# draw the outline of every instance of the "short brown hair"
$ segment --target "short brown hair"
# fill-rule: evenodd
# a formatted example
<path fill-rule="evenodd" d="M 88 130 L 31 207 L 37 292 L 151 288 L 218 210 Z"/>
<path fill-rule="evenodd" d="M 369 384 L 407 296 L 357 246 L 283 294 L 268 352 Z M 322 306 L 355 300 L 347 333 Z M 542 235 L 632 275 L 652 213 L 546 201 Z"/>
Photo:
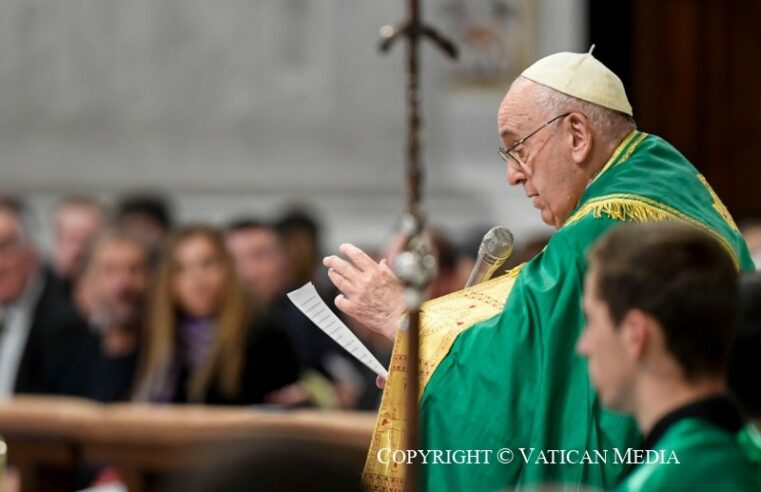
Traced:
<path fill-rule="evenodd" d="M 675 222 L 627 225 L 618 227 L 594 244 L 588 255 L 598 297 L 605 303 L 615 324 L 619 325 L 630 310 L 639 309 L 655 318 L 662 328 L 667 348 L 682 367 L 688 379 L 708 375 L 724 374 L 726 367 L 729 349 L 733 339 L 735 322 L 739 304 L 738 289 L 738 272 L 730 255 L 717 240 L 695 227 Z"/>

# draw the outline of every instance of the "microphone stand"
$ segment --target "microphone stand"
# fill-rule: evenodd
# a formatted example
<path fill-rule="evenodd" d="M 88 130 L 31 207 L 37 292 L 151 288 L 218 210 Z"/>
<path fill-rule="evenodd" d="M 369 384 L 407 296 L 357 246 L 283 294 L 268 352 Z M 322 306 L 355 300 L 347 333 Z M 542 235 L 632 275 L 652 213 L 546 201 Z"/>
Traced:
<path fill-rule="evenodd" d="M 380 51 L 386 53 L 397 39 L 404 37 L 407 41 L 407 93 L 408 127 L 406 170 L 406 183 L 407 201 L 406 212 L 401 222 L 401 231 L 405 239 L 403 249 L 394 262 L 393 269 L 404 285 L 405 306 L 408 313 L 408 348 L 406 402 L 405 406 L 407 421 L 406 450 L 419 450 L 419 414 L 418 410 L 419 388 L 419 361 L 420 311 L 426 288 L 436 273 L 436 262 L 430 247 L 424 237 L 425 218 L 421 208 L 422 194 L 421 138 L 419 54 L 420 39 L 429 39 L 450 58 L 457 58 L 457 50 L 455 45 L 434 29 L 422 22 L 420 0 L 408 0 L 408 20 L 396 26 L 384 26 L 381 30 Z M 419 490 L 420 464 L 416 461 L 407 466 L 404 490 L 410 492 Z"/>

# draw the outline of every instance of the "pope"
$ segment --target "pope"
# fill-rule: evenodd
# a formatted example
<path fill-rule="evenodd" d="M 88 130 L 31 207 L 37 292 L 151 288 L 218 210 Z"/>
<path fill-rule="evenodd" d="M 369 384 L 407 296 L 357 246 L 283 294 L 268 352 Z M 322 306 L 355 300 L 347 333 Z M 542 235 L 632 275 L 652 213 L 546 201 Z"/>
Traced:
<path fill-rule="evenodd" d="M 503 144 L 498 153 L 506 165 L 508 184 L 522 187 L 546 223 L 558 229 L 545 249 L 530 261 L 493 280 L 425 303 L 422 310 L 420 419 L 422 447 L 429 450 L 511 450 L 516 458 L 506 464 L 493 459 L 489 464 L 430 464 L 423 467 L 422 486 L 425 490 L 492 490 L 546 483 L 561 483 L 573 488 L 583 484 L 608 489 L 617 484 L 631 466 L 620 462 L 547 464 L 521 459 L 519 449 L 595 451 L 635 448 L 642 438 L 633 419 L 604 410 L 590 379 L 584 359 L 573 350 L 584 324 L 581 302 L 588 247 L 607 230 L 622 223 L 674 220 L 700 228 L 720 243 L 737 269 L 753 269 L 748 250 L 728 211 L 700 173 L 674 147 L 661 138 L 638 130 L 621 80 L 590 53 L 555 53 L 532 64 L 512 83 L 498 110 L 498 132 Z M 403 400 L 406 375 L 407 336 L 399 327 L 404 316 L 401 287 L 386 263 L 377 264 L 352 244 L 340 246 L 345 259 L 333 255 L 324 259 L 330 277 L 341 293 L 335 300 L 337 308 L 395 342 L 390 369 L 364 473 L 364 485 L 371 490 L 402 490 L 404 482 L 404 465 L 377 460 L 379 450 L 404 448 L 406 430 Z"/>

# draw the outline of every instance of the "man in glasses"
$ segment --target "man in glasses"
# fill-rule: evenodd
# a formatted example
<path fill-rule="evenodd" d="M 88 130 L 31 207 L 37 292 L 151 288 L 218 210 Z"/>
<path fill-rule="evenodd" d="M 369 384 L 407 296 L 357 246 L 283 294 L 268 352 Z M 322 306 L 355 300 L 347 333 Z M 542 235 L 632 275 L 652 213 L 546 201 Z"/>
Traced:
<path fill-rule="evenodd" d="M 67 298 L 50 274 L 41 267 L 40 256 L 32 238 L 26 209 L 20 200 L 10 197 L 0 197 L 0 400 L 19 394 L 71 394 L 64 381 L 78 353 L 78 345 L 85 331 Z"/>
<path fill-rule="evenodd" d="M 549 482 L 611 488 L 632 464 L 613 461 L 589 463 L 577 459 L 591 453 L 636 447 L 641 440 L 634 420 L 607 412 L 600 405 L 583 360 L 573 351 L 585 321 L 581 305 L 587 248 L 608 229 L 620 223 L 677 220 L 700 227 L 721 242 L 738 268 L 753 268 L 746 246 L 725 207 L 693 166 L 679 152 L 661 138 L 637 131 L 622 81 L 590 53 L 559 53 L 543 58 L 525 70 L 511 86 L 498 111 L 498 131 L 503 144 L 498 153 L 505 162 L 508 184 L 522 187 L 546 223 L 558 229 L 546 248 L 530 261 L 500 277 L 424 305 L 421 339 L 421 386 L 420 411 L 423 448 L 427 450 L 511 450 L 512 460 L 506 452 L 481 465 L 429 464 L 423 467 L 423 485 L 426 490 L 497 490 Z M 402 445 L 406 429 L 402 408 L 405 382 L 406 332 L 397 330 L 404 315 L 400 286 L 386 264 L 376 264 L 352 244 L 340 247 L 348 259 L 331 256 L 324 260 L 331 278 L 342 293 L 335 301 L 338 308 L 396 342 L 377 429 L 372 441 L 364 476 L 369 490 L 389 490 L 404 482 L 404 467 L 376 460 L 382 448 Z"/>

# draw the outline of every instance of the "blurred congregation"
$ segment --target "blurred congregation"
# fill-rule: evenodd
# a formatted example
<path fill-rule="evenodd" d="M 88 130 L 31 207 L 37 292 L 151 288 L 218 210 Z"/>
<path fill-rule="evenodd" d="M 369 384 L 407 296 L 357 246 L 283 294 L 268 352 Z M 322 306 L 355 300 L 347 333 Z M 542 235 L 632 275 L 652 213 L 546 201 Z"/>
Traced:
<path fill-rule="evenodd" d="M 223 227 L 206 224 L 175 225 L 170 204 L 159 195 L 129 197 L 110 209 L 88 196 L 64 197 L 55 209 L 52 251 L 47 255 L 36 246 L 27 225 L 33 222 L 23 201 L 8 197 L 0 200 L 0 230 L 2 234 L 0 297 L 3 307 L 2 394 L 32 393 L 83 397 L 101 402 L 136 401 L 251 405 L 256 404 L 373 409 L 378 394 L 363 370 L 292 305 L 284 295 L 291 288 L 312 280 L 325 289 L 319 270 L 319 225 L 306 213 L 291 213 L 273 221 L 249 217 L 235 218 Z M 388 346 L 375 347 L 381 357 L 387 357 Z"/>
<path fill-rule="evenodd" d="M 38 223 L 22 199 L 10 196 L 0 197 L 0 297 L 3 344 L 0 395 L 5 398 L 18 393 L 76 396 L 104 403 L 126 401 L 239 405 L 267 404 L 280 406 L 375 410 L 380 398 L 374 375 L 306 318 L 286 296 L 287 292 L 312 281 L 327 302 L 337 295 L 322 266 L 320 221 L 305 209 L 290 208 L 277 218 L 235 217 L 224 224 L 195 223 L 176 224 L 169 200 L 158 194 L 136 194 L 109 206 L 87 195 L 63 196 L 53 210 L 50 252 L 37 246 L 31 224 Z M 440 297 L 463 287 L 473 265 L 481 236 L 462 246 L 457 246 L 441 232 L 431 228 L 429 235 L 438 259 L 439 273 L 426 292 L 429 298 Z M 385 366 L 388 362 L 392 344 L 336 310 Z M 400 235 L 373 249 L 376 259 L 391 259 L 401 247 Z M 507 266 L 521 262 L 542 248 L 542 239 L 514 257 Z"/>

